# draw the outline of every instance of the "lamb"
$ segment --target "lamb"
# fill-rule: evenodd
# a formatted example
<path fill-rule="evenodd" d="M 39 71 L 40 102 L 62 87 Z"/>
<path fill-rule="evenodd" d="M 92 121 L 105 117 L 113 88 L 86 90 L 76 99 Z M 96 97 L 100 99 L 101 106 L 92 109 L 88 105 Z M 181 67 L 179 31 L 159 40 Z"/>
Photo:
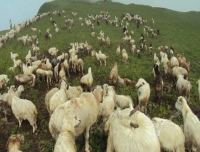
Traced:
<path fill-rule="evenodd" d="M 3 74 L 1 74 L 0 77 L 0 88 L 1 90 L 4 84 L 6 86 L 9 80 L 7 75 Z"/>
<path fill-rule="evenodd" d="M 82 77 L 80 81 L 81 83 L 81 87 L 82 87 L 84 91 L 90 91 L 93 84 L 93 78 L 91 68 L 90 66 L 88 69 L 88 74 L 87 74 L 83 76 Z"/>
<path fill-rule="evenodd" d="M 96 55 L 95 53 L 97 60 L 99 60 L 100 64 L 101 66 L 102 64 L 101 60 L 102 62 L 103 60 L 106 67 L 106 60 L 107 56 L 104 54 L 100 53 L 100 50 L 98 54 L 96 51 Z"/>
<path fill-rule="evenodd" d="M 139 108 L 141 111 L 142 112 L 146 114 L 147 112 L 147 104 L 149 100 L 150 96 L 150 85 L 142 78 L 140 78 L 137 83 L 136 85 L 135 85 L 138 90 L 137 93 L 139 104 Z"/>
<path fill-rule="evenodd" d="M 13 96 L 12 99 L 11 107 L 12 111 L 19 123 L 19 127 L 21 127 L 22 120 L 28 120 L 30 124 L 33 128 L 33 132 L 34 134 L 37 128 L 37 123 L 36 125 L 37 117 L 37 110 L 34 104 L 30 101 L 25 99 L 21 99 L 16 96 Z"/>
<path fill-rule="evenodd" d="M 184 128 L 185 142 L 186 146 L 190 152 L 191 150 L 192 152 L 192 147 L 197 148 L 197 151 L 200 151 L 200 132 L 199 134 L 200 126 L 200 122 L 196 115 L 194 115 L 194 114 L 188 105 L 186 99 L 184 97 L 180 96 L 179 96 L 176 102 L 175 106 L 177 110 L 182 112 L 183 119 L 184 123 Z"/>
<path fill-rule="evenodd" d="M 128 108 L 124 109 L 124 110 L 112 113 L 107 122 L 106 127 L 109 129 L 109 133 L 107 143 L 107 147 L 106 152 L 111 152 L 115 151 L 120 152 L 150 152 L 160 152 L 160 145 L 157 137 L 156 134 L 154 126 L 150 119 L 144 114 L 138 111 L 137 110 L 134 114 L 130 114 L 132 113 L 131 109 Z M 141 139 L 142 136 L 142 141 Z"/>
<path fill-rule="evenodd" d="M 198 88 L 198 92 L 199 100 L 200 102 L 200 81 L 199 79 L 196 83 Z"/>
<path fill-rule="evenodd" d="M 185 137 L 183 133 L 183 132 L 179 126 L 169 120 L 156 117 L 155 116 L 152 120 L 153 123 L 156 131 L 156 133 L 160 142 L 161 147 L 163 150 L 181 152 L 185 152 L 184 141 L 185 143 Z"/>
<path fill-rule="evenodd" d="M 69 116 L 64 120 L 66 120 L 64 125 L 63 123 L 63 125 L 62 130 L 60 134 L 59 135 L 54 148 L 54 152 L 59 152 L 63 151 L 68 152 L 66 151 L 72 152 L 76 152 L 77 150 L 76 151 L 75 136 L 75 127 L 81 123 L 81 121 L 77 118 L 76 114 L 75 116 Z"/>
<path fill-rule="evenodd" d="M 176 85 L 176 90 L 178 91 L 179 95 L 180 95 L 186 98 L 186 99 L 189 103 L 190 98 L 190 94 L 192 87 L 191 83 L 187 80 L 185 80 L 183 75 L 180 74 L 177 76 L 178 78 Z"/>
<path fill-rule="evenodd" d="M 77 115 L 81 122 L 80 124 L 76 126 L 75 131 L 75 135 L 76 137 L 83 133 L 85 129 L 85 152 L 89 152 L 89 131 L 91 126 L 96 122 L 100 107 L 100 103 L 102 102 L 103 98 L 103 89 L 99 86 L 97 86 L 92 93 L 86 92 L 82 93 L 79 98 L 75 98 L 57 107 L 50 118 L 49 127 L 50 132 L 53 138 L 57 139 L 60 132 L 61 132 L 63 124 L 63 121 L 67 116 L 72 115 Z"/>
<path fill-rule="evenodd" d="M 118 63 L 116 62 L 115 61 L 114 66 L 110 72 L 110 81 L 111 79 L 113 83 L 116 84 L 118 77 Z"/>
<path fill-rule="evenodd" d="M 7 142 L 7 145 L 6 146 L 8 150 L 8 152 L 21 152 L 20 149 L 20 143 L 23 143 L 24 141 L 24 136 L 20 134 L 14 135 L 13 133 L 9 138 Z"/>

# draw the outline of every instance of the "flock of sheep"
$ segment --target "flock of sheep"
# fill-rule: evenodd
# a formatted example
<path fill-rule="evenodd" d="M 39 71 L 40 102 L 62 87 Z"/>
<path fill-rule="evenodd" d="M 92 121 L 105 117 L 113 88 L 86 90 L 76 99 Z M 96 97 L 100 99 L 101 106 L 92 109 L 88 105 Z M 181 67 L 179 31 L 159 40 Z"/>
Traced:
<path fill-rule="evenodd" d="M 77 152 L 76 147 L 75 138 L 80 135 L 85 131 L 85 151 L 90 152 L 89 139 L 89 132 L 91 127 L 102 117 L 104 130 L 108 135 L 106 152 L 127 152 L 131 151 L 144 152 L 158 152 L 162 149 L 175 152 L 185 152 L 185 147 L 190 151 L 200 151 L 200 124 L 199 120 L 194 114 L 188 105 L 190 98 L 190 92 L 192 87 L 189 81 L 190 63 L 183 57 L 179 54 L 175 57 L 173 47 L 160 46 L 158 49 L 159 56 L 155 53 L 152 60 L 155 64 L 153 69 L 155 93 L 158 98 L 163 97 L 164 78 L 172 78 L 176 83 L 176 88 L 180 96 L 177 99 L 175 106 L 177 110 L 182 112 L 184 123 L 183 130 L 176 124 L 169 120 L 157 117 L 150 119 L 146 114 L 151 91 L 150 86 L 147 80 L 140 78 L 137 82 L 126 78 L 121 78 L 118 73 L 118 63 L 115 63 L 108 76 L 111 82 L 110 84 L 101 84 L 97 86 L 93 86 L 93 68 L 87 67 L 89 72 L 83 76 L 84 63 L 84 59 L 78 58 L 78 54 L 85 51 L 87 55 L 95 56 L 101 67 L 102 63 L 107 66 L 106 60 L 108 56 L 100 50 L 96 52 L 88 42 L 82 43 L 75 42 L 70 44 L 70 48 L 68 52 L 62 52 L 58 56 L 59 51 L 57 47 L 48 48 L 49 57 L 45 56 L 39 59 L 38 56 L 40 54 L 39 41 L 37 34 L 41 34 L 41 30 L 33 27 L 34 23 L 43 18 L 51 15 L 50 21 L 55 29 L 56 35 L 61 31 L 55 21 L 53 20 L 54 16 L 64 16 L 64 22 L 63 31 L 68 28 L 69 32 L 73 32 L 74 20 L 66 15 L 65 11 L 55 11 L 38 15 L 31 20 L 18 25 L 3 36 L 0 40 L 0 48 L 1 50 L 8 40 L 13 39 L 23 28 L 31 26 L 32 32 L 36 34 L 32 36 L 27 35 L 17 38 L 18 43 L 25 45 L 32 45 L 25 58 L 25 63 L 23 63 L 18 54 L 10 51 L 10 56 L 13 61 L 13 66 L 9 68 L 12 72 L 17 68 L 21 69 L 22 73 L 14 76 L 14 80 L 15 84 L 10 86 L 7 92 L 0 95 L 0 102 L 3 107 L 5 115 L 5 121 L 7 121 L 7 110 L 10 106 L 13 113 L 19 123 L 20 128 L 22 124 L 22 120 L 28 120 L 33 129 L 34 134 L 37 130 L 37 118 L 38 112 L 36 107 L 32 101 L 20 98 L 22 91 L 27 92 L 30 87 L 34 87 L 37 79 L 42 82 L 46 82 L 49 90 L 45 97 L 45 105 L 49 114 L 49 130 L 52 136 L 56 141 L 54 149 L 55 152 Z M 95 38 L 95 26 L 97 21 L 103 20 L 109 25 L 123 28 L 124 36 L 121 41 L 130 45 L 132 54 L 136 53 L 138 58 L 140 58 L 141 52 L 147 50 L 152 53 L 152 45 L 148 47 L 144 37 L 149 37 L 150 33 L 153 39 L 160 33 L 147 25 L 147 21 L 138 15 L 124 14 L 121 21 L 115 16 L 113 20 L 107 11 L 99 14 L 95 15 L 88 14 L 84 21 L 80 16 L 81 27 L 85 25 L 92 30 L 91 36 Z M 138 106 L 134 108 L 132 98 L 128 96 L 117 94 L 114 87 L 133 86 L 137 88 Z M 133 38 L 135 32 L 127 30 L 132 22 L 144 27 L 144 32 L 139 39 L 141 45 L 137 47 Z M 15 148 L 20 149 L 20 142 L 25 139 L 19 135 L 12 135 L 8 140 L 7 147 L 10 152 Z M 71 86 L 67 78 L 71 73 L 79 74 L 82 76 L 80 80 L 80 86 Z M 123 64 L 128 64 L 129 58 L 127 51 L 119 45 L 116 48 L 116 55 L 121 55 Z M 103 30 L 98 34 L 97 39 L 100 45 L 105 45 L 110 46 L 112 42 L 108 36 L 105 38 Z M 0 89 L 8 83 L 9 79 L 7 75 L 1 73 L 0 78 Z M 48 28 L 44 37 L 47 40 L 53 41 L 53 36 Z M 159 70 L 160 63 L 164 69 L 164 76 Z M 72 16 L 76 19 L 77 13 L 72 11 Z M 196 81 L 199 87 L 199 96 L 200 94 L 200 81 Z M 59 87 L 53 87 L 55 83 Z M 154 20 L 152 17 L 152 22 L 154 25 Z M 170 54 L 171 58 L 167 58 Z"/>

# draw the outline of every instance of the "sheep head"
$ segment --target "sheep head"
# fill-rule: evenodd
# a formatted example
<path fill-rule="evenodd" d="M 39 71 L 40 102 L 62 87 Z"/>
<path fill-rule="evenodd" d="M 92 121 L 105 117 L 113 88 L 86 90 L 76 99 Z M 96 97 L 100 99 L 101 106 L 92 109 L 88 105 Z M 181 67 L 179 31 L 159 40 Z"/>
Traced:
<path fill-rule="evenodd" d="M 180 111 L 181 111 L 185 103 L 186 104 L 187 103 L 186 99 L 182 96 L 179 96 L 175 104 L 176 109 Z"/>

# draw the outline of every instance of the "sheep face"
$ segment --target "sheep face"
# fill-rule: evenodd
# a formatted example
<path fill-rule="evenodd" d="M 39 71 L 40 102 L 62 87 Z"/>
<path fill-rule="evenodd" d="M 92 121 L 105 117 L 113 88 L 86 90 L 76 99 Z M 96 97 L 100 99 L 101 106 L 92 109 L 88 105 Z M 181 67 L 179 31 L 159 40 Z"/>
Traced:
<path fill-rule="evenodd" d="M 186 104 L 186 99 L 184 97 L 180 96 L 181 97 L 178 97 L 177 101 L 175 105 L 175 106 L 177 110 L 181 111 L 184 105 L 185 102 Z"/>
<path fill-rule="evenodd" d="M 137 88 L 139 88 L 145 84 L 146 82 L 144 79 L 140 78 L 135 86 Z"/>

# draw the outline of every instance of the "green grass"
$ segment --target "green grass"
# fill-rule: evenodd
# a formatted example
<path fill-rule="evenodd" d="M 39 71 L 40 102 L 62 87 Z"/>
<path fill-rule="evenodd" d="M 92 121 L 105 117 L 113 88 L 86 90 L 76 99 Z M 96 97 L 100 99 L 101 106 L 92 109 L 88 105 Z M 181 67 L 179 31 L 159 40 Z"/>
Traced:
<path fill-rule="evenodd" d="M 24 35 L 35 35 L 30 28 L 35 27 L 41 30 L 42 34 L 37 36 L 40 43 L 39 45 L 41 54 L 48 54 L 47 50 L 51 47 L 57 47 L 60 55 L 63 51 L 67 52 L 70 43 L 75 42 L 83 42 L 87 41 L 95 50 L 100 50 L 108 56 L 107 61 L 107 67 L 99 66 L 99 62 L 95 58 L 90 56 L 85 53 L 79 56 L 84 60 L 84 73 L 87 73 L 88 66 L 91 66 L 94 79 L 94 84 L 100 84 L 109 83 L 109 73 L 115 62 L 119 62 L 119 74 L 122 78 L 126 77 L 130 79 L 137 80 L 142 77 L 151 84 L 151 97 L 148 106 L 148 114 L 151 118 L 155 116 L 167 118 L 176 110 L 174 106 L 178 96 L 178 92 L 174 89 L 169 93 L 164 92 L 163 105 L 159 106 L 155 101 L 152 72 L 153 64 L 153 56 L 149 56 L 149 51 L 142 52 L 140 59 L 131 54 L 129 45 L 121 43 L 123 35 L 121 27 L 107 26 L 103 20 L 100 20 L 100 26 L 97 26 L 94 22 L 96 35 L 97 37 L 101 30 L 111 38 L 111 47 L 104 46 L 100 45 L 96 37 L 94 38 L 91 37 L 91 29 L 85 26 L 82 29 L 80 25 L 79 17 L 86 18 L 88 13 L 93 15 L 98 14 L 102 11 L 109 12 L 113 20 L 116 15 L 121 21 L 121 13 L 127 13 L 138 14 L 148 21 L 146 24 L 152 28 L 151 19 L 154 18 L 155 22 L 154 28 L 160 30 L 160 35 L 154 39 L 145 37 L 148 47 L 150 43 L 152 43 L 154 52 L 158 53 L 157 48 L 161 45 L 173 46 L 175 49 L 175 54 L 179 53 L 185 56 L 187 60 L 191 62 L 191 70 L 189 78 L 192 84 L 192 88 L 190 105 L 199 106 L 196 82 L 199 78 L 200 72 L 199 58 L 200 54 L 199 46 L 200 34 L 200 22 L 199 18 L 200 12 L 191 12 L 183 13 L 161 8 L 153 8 L 149 6 L 130 4 L 132 5 L 125 5 L 118 3 L 108 2 L 110 3 L 99 2 L 95 3 L 77 2 L 60 0 L 46 3 L 40 7 L 38 14 L 49 11 L 52 12 L 56 10 L 60 11 L 64 10 L 67 12 L 60 17 L 52 15 L 46 17 L 33 24 L 28 28 L 23 29 L 20 33 L 16 35 L 15 39 L 8 41 L 0 51 L 0 73 L 8 74 L 11 81 L 9 85 L 13 83 L 14 74 L 7 69 L 13 65 L 13 64 L 10 58 L 10 51 L 15 52 L 19 54 L 21 60 L 25 63 L 25 57 L 32 45 L 23 46 L 22 44 L 17 43 L 17 38 Z M 12 114 L 11 115 L 9 121 L 15 122 L 8 133 L 22 133 L 25 137 L 25 144 L 22 144 L 22 151 L 38 151 L 42 147 L 46 151 L 52 151 L 55 142 L 50 135 L 48 128 L 49 117 L 44 104 L 44 98 L 47 91 L 46 84 L 43 85 L 37 81 L 36 87 L 30 90 L 28 96 L 23 95 L 22 97 L 31 100 L 36 106 L 39 112 L 37 122 L 39 131 L 38 135 L 34 135 L 31 133 L 32 129 L 27 121 L 23 122 L 21 129 L 15 127 L 19 124 Z M 94 152 L 105 151 L 106 145 L 106 137 L 98 130 L 92 130 L 90 133 L 91 137 L 90 142 Z M 134 102 L 134 105 L 137 105 L 136 98 L 137 89 L 129 87 L 125 87 L 123 88 L 116 88 L 117 93 L 131 96 Z M 134 21 L 130 23 L 129 31 L 133 30 L 135 34 L 133 37 L 138 49 L 139 45 L 139 38 L 143 31 L 144 26 L 140 26 L 138 30 Z M 121 48 L 125 48 L 129 55 L 129 63 L 125 65 L 122 62 L 122 57 L 114 55 L 118 44 L 121 44 Z M 64 15 L 74 19 L 75 24 L 72 28 L 72 32 L 62 29 L 64 22 Z M 61 31 L 56 36 L 53 25 L 49 22 L 51 16 L 56 22 Z M 72 85 L 79 85 L 80 76 L 76 75 L 68 78 Z M 53 36 L 53 40 L 47 41 L 45 40 L 44 35 L 47 28 L 51 28 L 50 32 Z M 81 136 L 77 141 L 77 147 L 79 152 L 83 148 L 84 142 Z M 183 123 L 181 117 L 179 117 L 174 121 L 179 124 Z M 0 143 L 0 149 L 4 149 L 6 141 Z M 75 19 L 72 15 L 72 11 L 79 13 Z M 10 136 L 1 131 L 0 134 L 5 135 L 7 139 Z M 20 73 L 20 70 L 16 70 L 15 74 Z"/>

